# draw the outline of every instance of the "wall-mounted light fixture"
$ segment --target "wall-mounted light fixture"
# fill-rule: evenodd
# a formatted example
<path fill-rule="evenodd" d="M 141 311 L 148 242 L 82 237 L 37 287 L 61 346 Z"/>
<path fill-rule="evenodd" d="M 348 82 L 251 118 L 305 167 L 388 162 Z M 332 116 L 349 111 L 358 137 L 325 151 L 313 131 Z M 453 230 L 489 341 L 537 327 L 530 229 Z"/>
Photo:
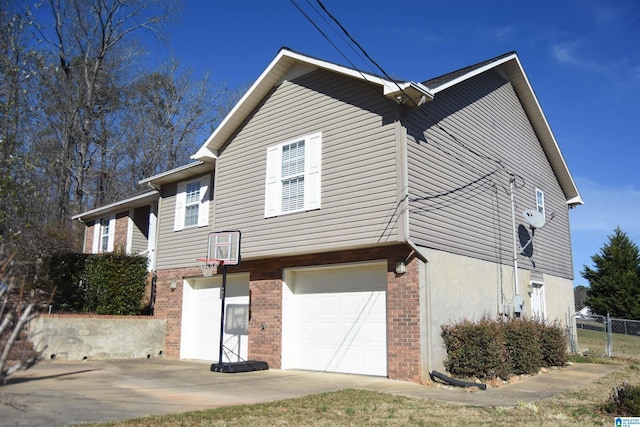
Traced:
<path fill-rule="evenodd" d="M 533 284 L 531 283 L 529 283 L 527 287 L 527 292 L 530 294 L 534 293 L 533 292 Z"/>
<path fill-rule="evenodd" d="M 396 274 L 402 274 L 406 273 L 406 266 L 405 262 L 401 261 L 399 262 L 397 262 L 396 265 L 395 270 Z"/>
<path fill-rule="evenodd" d="M 170 288 L 171 290 L 175 290 L 177 286 L 177 282 L 176 279 L 172 279 L 170 283 Z"/>

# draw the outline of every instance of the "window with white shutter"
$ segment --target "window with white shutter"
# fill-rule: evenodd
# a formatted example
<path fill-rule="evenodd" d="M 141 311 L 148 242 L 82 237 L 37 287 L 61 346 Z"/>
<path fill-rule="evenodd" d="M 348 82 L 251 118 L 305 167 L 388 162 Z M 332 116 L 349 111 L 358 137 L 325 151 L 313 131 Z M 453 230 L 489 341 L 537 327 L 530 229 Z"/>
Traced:
<path fill-rule="evenodd" d="M 175 231 L 181 230 L 189 227 L 204 226 L 208 225 L 209 205 L 209 188 L 210 174 L 200 178 L 178 184 L 176 199 L 174 226 Z"/>
<path fill-rule="evenodd" d="M 92 253 L 102 253 L 111 252 L 114 250 L 115 228 L 115 215 L 110 215 L 110 216 L 98 219 L 94 222 L 94 233 L 93 238 Z"/>
<path fill-rule="evenodd" d="M 265 217 L 272 217 L 288 213 L 311 210 L 320 208 L 321 180 L 321 133 L 316 133 L 267 148 L 267 160 L 265 194 Z"/>

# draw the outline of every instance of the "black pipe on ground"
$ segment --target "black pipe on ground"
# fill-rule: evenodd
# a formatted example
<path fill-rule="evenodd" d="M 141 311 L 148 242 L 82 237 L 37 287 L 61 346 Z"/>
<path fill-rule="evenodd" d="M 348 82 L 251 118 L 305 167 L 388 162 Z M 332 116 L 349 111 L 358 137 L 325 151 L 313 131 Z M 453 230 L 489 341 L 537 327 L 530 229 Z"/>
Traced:
<path fill-rule="evenodd" d="M 477 387 L 481 390 L 486 390 L 487 387 L 486 384 L 469 382 L 459 380 L 449 377 L 434 370 L 429 374 L 433 382 L 435 377 L 436 378 L 448 384 L 460 387 Z"/>

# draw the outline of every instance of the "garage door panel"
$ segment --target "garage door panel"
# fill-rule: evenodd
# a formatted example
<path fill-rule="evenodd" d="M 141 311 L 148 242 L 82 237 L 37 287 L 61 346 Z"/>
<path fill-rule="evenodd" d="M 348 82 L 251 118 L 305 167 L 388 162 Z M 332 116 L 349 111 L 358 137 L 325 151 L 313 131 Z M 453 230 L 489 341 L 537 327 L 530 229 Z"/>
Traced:
<path fill-rule="evenodd" d="M 384 265 L 374 269 L 338 269 L 330 271 L 296 272 L 293 297 L 295 324 L 296 324 L 292 347 L 294 368 L 387 376 L 386 325 L 386 269 Z"/>
<path fill-rule="evenodd" d="M 183 290 L 182 336 L 180 358 L 213 361 L 218 361 L 220 336 L 221 294 L 221 276 L 205 279 L 193 279 L 186 281 Z M 229 276 L 227 280 L 227 291 L 225 300 L 226 312 L 229 306 L 240 306 L 249 304 L 249 296 L 248 276 Z M 247 359 L 248 347 L 248 338 L 246 334 L 232 334 L 224 333 L 224 344 L 230 351 L 223 355 L 223 360 L 228 362 L 240 360 L 237 355 L 243 359 Z"/>

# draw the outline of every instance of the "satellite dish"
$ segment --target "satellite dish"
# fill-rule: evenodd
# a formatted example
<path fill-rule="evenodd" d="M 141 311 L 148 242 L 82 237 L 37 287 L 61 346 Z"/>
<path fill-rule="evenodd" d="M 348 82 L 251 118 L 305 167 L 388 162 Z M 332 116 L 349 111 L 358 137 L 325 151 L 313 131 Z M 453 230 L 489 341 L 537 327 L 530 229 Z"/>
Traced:
<path fill-rule="evenodd" d="M 544 215 L 536 210 L 527 210 L 523 212 L 524 218 L 529 224 L 532 228 L 537 229 L 541 228 L 545 225 L 546 221 Z"/>

